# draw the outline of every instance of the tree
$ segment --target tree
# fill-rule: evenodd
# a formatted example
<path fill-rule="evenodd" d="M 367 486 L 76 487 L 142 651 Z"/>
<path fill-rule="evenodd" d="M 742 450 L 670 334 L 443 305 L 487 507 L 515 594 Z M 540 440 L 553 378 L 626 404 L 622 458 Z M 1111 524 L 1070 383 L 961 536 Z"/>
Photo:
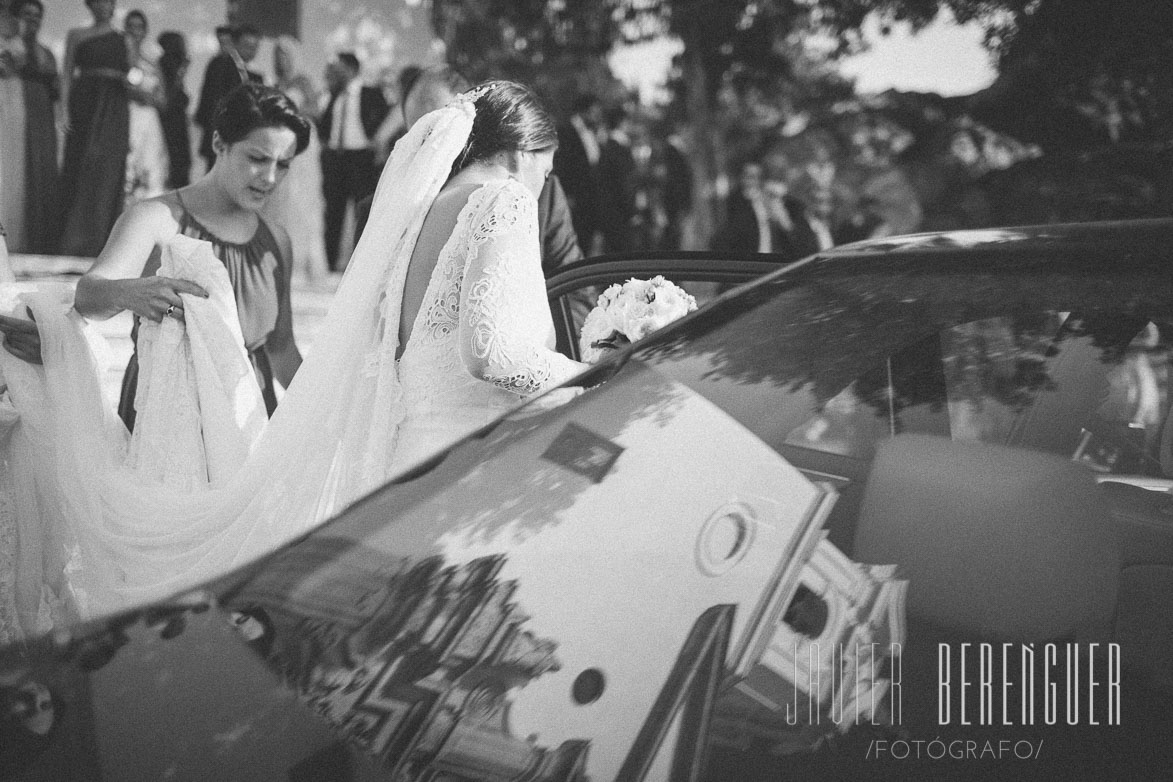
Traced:
<path fill-rule="evenodd" d="M 989 26 L 988 42 L 999 56 L 999 77 L 992 89 L 974 96 L 972 110 L 988 122 L 1053 151 L 1095 147 L 1113 143 L 1167 141 L 1173 133 L 1173 4 L 1140 0 L 1087 0 L 1077 3 L 1043 0 L 1016 11 L 1013 22 L 1005 27 Z"/>
<path fill-rule="evenodd" d="M 490 78 L 512 79 L 532 86 L 558 114 L 565 114 L 574 95 L 583 91 L 607 94 L 620 88 L 606 66 L 606 56 L 615 42 L 623 38 L 616 25 L 616 0 L 432 0 L 431 13 L 434 32 L 444 43 L 448 63 L 475 82 Z"/>
<path fill-rule="evenodd" d="M 671 112 L 687 132 L 697 192 L 698 244 L 705 242 L 718 221 L 713 184 L 730 168 L 730 153 L 749 148 L 790 120 L 827 116 L 839 101 L 852 96 L 852 87 L 834 74 L 834 59 L 864 47 L 863 24 L 872 15 L 886 25 L 902 22 L 921 29 L 947 9 L 959 22 L 980 24 L 1000 72 L 995 85 L 955 105 L 992 128 L 1051 151 L 1092 148 L 1106 143 L 1167 141 L 1173 134 L 1173 3 L 1149 0 L 727 0 L 433 0 L 433 25 L 448 46 L 449 61 L 471 74 L 507 76 L 533 82 L 558 111 L 564 99 L 586 89 L 603 94 L 614 89 L 603 59 L 613 44 L 674 35 L 684 43 L 671 84 L 676 96 Z"/>
<path fill-rule="evenodd" d="M 943 9 L 949 9 L 960 23 L 976 22 L 984 29 L 986 46 L 997 59 L 999 74 L 994 86 L 972 97 L 969 107 L 976 117 L 1025 141 L 1038 143 L 1051 152 L 1122 142 L 1164 142 L 1173 134 L 1173 3 L 1146 0 L 862 0 L 819 0 L 820 21 L 838 41 L 840 53 L 859 47 L 859 26 L 870 11 L 887 22 L 907 21 L 917 30 L 932 21 Z"/>

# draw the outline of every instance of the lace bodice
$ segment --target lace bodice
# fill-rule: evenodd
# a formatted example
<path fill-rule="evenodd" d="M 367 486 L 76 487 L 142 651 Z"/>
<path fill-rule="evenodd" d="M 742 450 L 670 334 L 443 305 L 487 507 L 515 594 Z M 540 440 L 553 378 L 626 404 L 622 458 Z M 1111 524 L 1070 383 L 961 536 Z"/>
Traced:
<path fill-rule="evenodd" d="M 473 191 L 457 219 L 455 229 L 441 251 L 398 367 L 404 394 L 403 419 L 396 460 L 399 464 L 435 449 L 489 421 L 525 397 L 563 383 L 585 366 L 554 351 L 554 331 L 541 268 L 536 199 L 515 179 L 490 182 Z M 437 438 L 440 442 L 410 442 L 420 428 L 417 436 Z"/>

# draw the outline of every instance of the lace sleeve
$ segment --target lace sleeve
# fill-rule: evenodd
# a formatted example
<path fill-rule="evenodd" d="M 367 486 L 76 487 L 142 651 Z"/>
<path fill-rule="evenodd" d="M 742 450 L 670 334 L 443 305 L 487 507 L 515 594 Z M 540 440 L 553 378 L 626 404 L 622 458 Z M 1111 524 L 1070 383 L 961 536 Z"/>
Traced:
<path fill-rule="evenodd" d="M 536 200 L 520 184 L 511 181 L 486 199 L 484 208 L 475 216 L 468 242 L 469 257 L 461 290 L 460 346 L 463 363 L 473 376 L 520 395 L 530 395 L 558 385 L 588 367 L 566 357 L 552 349 L 553 326 L 541 271 Z"/>

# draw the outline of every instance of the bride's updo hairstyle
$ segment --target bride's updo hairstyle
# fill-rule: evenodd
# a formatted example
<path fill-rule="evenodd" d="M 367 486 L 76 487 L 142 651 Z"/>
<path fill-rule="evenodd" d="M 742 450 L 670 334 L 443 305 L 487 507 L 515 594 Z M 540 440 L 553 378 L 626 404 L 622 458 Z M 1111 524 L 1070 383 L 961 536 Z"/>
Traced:
<path fill-rule="evenodd" d="M 311 130 L 309 122 L 299 111 L 291 99 L 281 91 L 273 88 L 251 83 L 236 87 L 220 101 L 213 119 L 213 128 L 225 143 L 232 144 L 242 140 L 257 128 L 286 127 L 294 132 L 296 139 L 295 155 L 303 152 L 309 144 Z"/>
<path fill-rule="evenodd" d="M 485 160 L 501 151 L 536 151 L 557 146 L 557 135 L 555 122 L 532 90 L 521 84 L 508 81 L 491 81 L 478 86 L 465 95 L 473 97 L 475 117 L 467 143 L 453 166 L 453 174 L 474 162 Z"/>

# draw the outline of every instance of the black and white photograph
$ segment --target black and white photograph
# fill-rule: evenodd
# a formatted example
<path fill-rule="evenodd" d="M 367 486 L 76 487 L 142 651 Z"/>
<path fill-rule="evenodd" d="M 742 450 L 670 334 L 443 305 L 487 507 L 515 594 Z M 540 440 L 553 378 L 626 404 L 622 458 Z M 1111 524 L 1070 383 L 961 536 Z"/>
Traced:
<path fill-rule="evenodd" d="M 804 780 L 1159 782 L 1173 778 L 1173 3 L 1132 0 L 0 0 L 0 782 L 778 782 Z"/>

